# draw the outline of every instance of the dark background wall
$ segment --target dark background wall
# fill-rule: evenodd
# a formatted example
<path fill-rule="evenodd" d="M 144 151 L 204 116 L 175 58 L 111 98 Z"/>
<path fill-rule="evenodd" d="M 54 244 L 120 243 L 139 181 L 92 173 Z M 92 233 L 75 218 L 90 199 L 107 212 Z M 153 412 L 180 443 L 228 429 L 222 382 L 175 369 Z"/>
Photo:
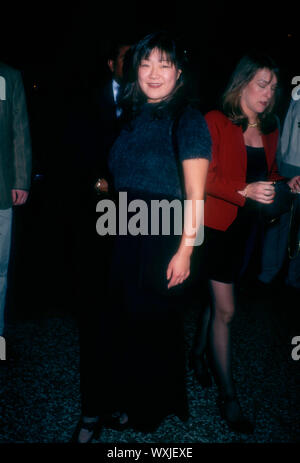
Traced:
<path fill-rule="evenodd" d="M 132 0 L 127 2 L 106 1 L 102 2 L 82 2 L 77 6 L 54 2 L 27 2 L 22 5 L 1 6 L 0 59 L 22 70 L 28 98 L 28 102 L 32 124 L 35 159 L 40 161 L 45 155 L 44 141 L 40 140 L 42 129 L 53 125 L 52 136 L 64 121 L 64 112 L 71 103 L 79 104 L 90 86 L 97 84 L 107 76 L 105 57 L 110 41 L 116 34 L 140 36 L 158 27 L 173 28 L 187 45 L 204 112 L 216 106 L 219 97 L 238 58 L 249 49 L 256 48 L 272 53 L 281 68 L 284 97 L 291 93 L 291 78 L 299 73 L 299 29 L 296 23 L 296 5 L 292 2 L 252 2 L 200 1 L 145 2 Z M 284 113 L 286 97 L 278 111 Z"/>
<path fill-rule="evenodd" d="M 27 307 L 36 307 L 37 311 L 47 300 L 65 303 L 72 292 L 72 287 L 68 263 L 68 254 L 65 250 L 68 234 L 64 227 L 63 212 L 58 213 L 61 192 L 49 176 L 50 168 L 60 171 L 64 151 L 60 141 L 68 113 L 81 104 L 90 87 L 99 85 L 107 76 L 105 56 L 111 41 L 115 35 L 139 37 L 156 28 L 171 28 L 183 40 L 189 53 L 203 113 L 215 107 L 233 68 L 241 55 L 253 48 L 266 51 L 276 59 L 281 70 L 282 84 L 282 99 L 277 111 L 282 119 L 288 104 L 292 89 L 291 78 L 300 74 L 299 49 L 300 37 L 297 25 L 296 4 L 289 2 L 256 2 L 198 1 L 146 2 L 141 0 L 124 2 L 107 1 L 94 3 L 86 2 L 70 6 L 63 2 L 28 2 L 21 4 L 1 5 L 0 59 L 22 71 L 27 95 L 33 146 L 33 174 L 44 174 L 44 181 L 34 180 L 30 199 L 26 207 L 16 210 L 12 275 L 10 297 L 16 312 L 22 313 L 25 300 Z M 72 201 L 72 181 L 64 171 L 64 183 L 70 185 L 65 202 Z M 61 289 L 64 295 L 62 299 L 58 295 Z M 53 291 L 49 296 L 49 283 Z"/>

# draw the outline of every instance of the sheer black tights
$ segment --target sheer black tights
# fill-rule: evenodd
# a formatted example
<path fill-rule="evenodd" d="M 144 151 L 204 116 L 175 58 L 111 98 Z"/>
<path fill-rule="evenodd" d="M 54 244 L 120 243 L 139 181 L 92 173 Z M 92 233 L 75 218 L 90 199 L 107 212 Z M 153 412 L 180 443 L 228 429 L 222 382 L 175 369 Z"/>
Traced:
<path fill-rule="evenodd" d="M 231 355 L 231 342 L 230 329 L 231 323 L 235 310 L 235 304 L 233 284 L 229 284 L 211 280 L 210 285 L 211 304 L 206 306 L 201 315 L 198 325 L 193 347 L 193 351 L 195 355 L 201 355 L 205 351 L 208 353 L 210 362 L 214 375 L 216 381 L 219 388 L 221 397 L 236 397 L 236 392 L 232 374 Z M 241 412 L 237 399 L 228 403 L 226 414 L 232 420 L 236 419 Z"/>

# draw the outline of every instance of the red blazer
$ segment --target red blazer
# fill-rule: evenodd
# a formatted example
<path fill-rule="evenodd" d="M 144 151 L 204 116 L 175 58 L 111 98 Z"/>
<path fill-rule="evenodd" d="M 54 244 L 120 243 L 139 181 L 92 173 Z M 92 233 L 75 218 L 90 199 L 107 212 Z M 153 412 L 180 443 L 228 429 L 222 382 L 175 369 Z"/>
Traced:
<path fill-rule="evenodd" d="M 219 111 L 214 110 L 207 113 L 205 117 L 212 139 L 212 160 L 210 163 L 206 185 L 206 196 L 204 216 L 204 222 L 206 226 L 220 230 L 225 231 L 236 218 L 239 206 L 244 206 L 245 202 L 245 198 L 236 191 L 244 189 L 246 185 L 247 155 L 246 148 L 243 136 L 242 128 L 233 124 L 224 114 Z M 263 145 L 265 150 L 269 176 L 269 180 L 277 180 L 282 178 L 278 173 L 278 169 L 276 163 L 276 153 L 278 138 L 278 128 L 275 131 L 267 135 L 262 135 Z"/>

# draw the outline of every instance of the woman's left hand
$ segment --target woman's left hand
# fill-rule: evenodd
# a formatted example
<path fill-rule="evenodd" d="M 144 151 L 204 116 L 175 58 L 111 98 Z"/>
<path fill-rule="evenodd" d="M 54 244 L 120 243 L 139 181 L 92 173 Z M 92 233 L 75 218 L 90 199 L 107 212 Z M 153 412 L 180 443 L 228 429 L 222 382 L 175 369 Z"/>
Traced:
<path fill-rule="evenodd" d="M 187 279 L 190 274 L 190 255 L 186 255 L 182 253 L 177 252 L 173 257 L 170 262 L 168 266 L 167 273 L 167 280 L 169 280 L 168 289 L 182 283 L 183 281 Z"/>
<path fill-rule="evenodd" d="M 300 192 L 300 176 L 295 176 L 287 182 L 292 191 L 292 192 L 296 193 Z"/>

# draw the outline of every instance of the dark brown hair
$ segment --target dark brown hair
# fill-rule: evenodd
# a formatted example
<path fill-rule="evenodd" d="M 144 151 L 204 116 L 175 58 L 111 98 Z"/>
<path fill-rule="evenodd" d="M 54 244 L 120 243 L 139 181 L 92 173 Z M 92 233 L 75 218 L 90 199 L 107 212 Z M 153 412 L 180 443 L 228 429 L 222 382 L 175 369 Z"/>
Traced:
<path fill-rule="evenodd" d="M 157 104 L 155 113 L 158 115 L 160 111 L 167 107 L 171 110 L 177 108 L 184 99 L 185 95 L 185 72 L 187 65 L 187 59 L 186 52 L 169 32 L 165 31 L 158 31 L 149 34 L 137 43 L 130 51 L 128 58 L 129 62 L 125 64 L 127 83 L 123 92 L 121 103 L 125 114 L 132 118 L 138 113 L 141 107 L 147 100 L 147 98 L 139 87 L 138 80 L 138 70 L 142 59 L 148 58 L 151 53 L 154 49 L 158 49 L 162 54 L 166 54 L 167 57 L 174 66 L 182 71 L 171 94 L 159 104 Z"/>
<path fill-rule="evenodd" d="M 233 123 L 242 127 L 243 131 L 247 130 L 248 122 L 248 118 L 241 108 L 240 101 L 241 92 L 254 77 L 259 70 L 267 68 L 279 81 L 279 71 L 274 61 L 270 56 L 253 53 L 244 56 L 238 63 L 230 79 L 222 98 L 222 108 L 224 113 Z M 278 89 L 276 89 L 271 102 L 265 110 L 264 112 L 258 115 L 260 131 L 265 134 L 269 133 L 275 130 L 277 126 L 277 119 L 274 114 L 274 110 L 278 94 Z"/>

